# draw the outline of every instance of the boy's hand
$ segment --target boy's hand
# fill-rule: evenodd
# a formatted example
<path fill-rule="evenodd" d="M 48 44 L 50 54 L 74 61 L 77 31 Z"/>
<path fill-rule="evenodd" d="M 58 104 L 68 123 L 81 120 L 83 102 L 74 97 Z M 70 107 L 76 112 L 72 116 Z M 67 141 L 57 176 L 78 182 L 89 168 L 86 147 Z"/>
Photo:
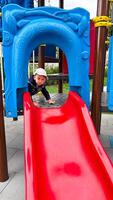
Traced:
<path fill-rule="evenodd" d="M 50 99 L 48 101 L 49 104 L 54 104 L 56 102 L 54 100 Z"/>
<path fill-rule="evenodd" d="M 38 103 L 37 102 L 33 102 L 35 106 L 38 106 Z"/>

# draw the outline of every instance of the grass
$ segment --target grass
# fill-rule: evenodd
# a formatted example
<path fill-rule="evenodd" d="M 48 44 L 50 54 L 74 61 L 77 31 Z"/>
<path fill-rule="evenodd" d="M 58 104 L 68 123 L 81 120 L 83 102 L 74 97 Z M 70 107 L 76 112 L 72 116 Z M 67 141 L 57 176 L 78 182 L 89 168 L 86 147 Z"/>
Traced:
<path fill-rule="evenodd" d="M 58 84 L 54 85 L 52 85 L 46 86 L 47 89 L 49 93 L 58 93 Z M 68 83 L 64 83 L 63 86 L 63 93 L 66 93 L 67 94 L 69 90 L 69 86 Z"/>
<path fill-rule="evenodd" d="M 58 93 L 58 84 L 52 84 L 54 85 L 50 85 L 46 86 L 46 87 L 50 94 L 51 93 Z M 63 93 L 66 93 L 66 95 L 69 91 L 69 87 L 68 83 L 63 83 Z M 90 83 L 90 90 L 92 90 L 93 81 L 91 78 Z M 104 86 L 108 85 L 107 84 L 107 77 L 105 77 L 104 80 Z"/>

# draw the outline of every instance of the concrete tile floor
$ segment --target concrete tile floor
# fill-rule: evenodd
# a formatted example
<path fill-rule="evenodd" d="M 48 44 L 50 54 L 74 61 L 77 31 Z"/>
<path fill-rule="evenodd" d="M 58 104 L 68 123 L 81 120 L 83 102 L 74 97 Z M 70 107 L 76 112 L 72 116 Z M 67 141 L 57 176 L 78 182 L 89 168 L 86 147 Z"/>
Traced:
<path fill-rule="evenodd" d="M 21 116 L 18 121 L 13 121 L 12 119 L 6 118 L 5 119 L 6 138 L 7 146 L 8 164 L 9 176 L 9 180 L 3 183 L 0 183 L 0 200 L 24 200 L 24 181 L 23 162 L 23 117 Z M 109 135 L 112 136 L 113 136 L 113 115 L 103 114 L 102 117 L 102 122 L 100 139 L 108 154 L 111 160 L 113 161 L 113 148 L 111 148 L 110 144 Z"/>
<path fill-rule="evenodd" d="M 5 119 L 6 140 L 7 146 L 8 168 L 9 174 L 9 180 L 4 183 L 0 183 L 0 200 L 24 200 L 24 183 L 23 164 L 23 117 L 19 117 L 19 120 L 17 121 L 13 121 L 12 119 L 6 118 Z"/>

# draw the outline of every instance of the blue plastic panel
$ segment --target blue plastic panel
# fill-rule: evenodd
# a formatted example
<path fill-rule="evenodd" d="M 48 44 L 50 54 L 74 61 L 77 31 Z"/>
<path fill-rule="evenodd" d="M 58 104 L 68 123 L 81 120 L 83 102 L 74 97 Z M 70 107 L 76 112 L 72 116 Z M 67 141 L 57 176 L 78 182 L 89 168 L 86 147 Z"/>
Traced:
<path fill-rule="evenodd" d="M 0 0 L 1 7 L 2 6 L 3 6 L 7 4 L 13 4 L 11 3 L 16 4 L 17 4 L 23 7 L 30 8 L 32 8 L 34 4 L 33 1 L 34 0 Z"/>
<path fill-rule="evenodd" d="M 34 6 L 33 0 L 0 0 L 0 11 L 1 13 L 1 8 L 6 5 L 9 4 L 13 3 L 16 4 L 17 4 L 23 7 L 29 8 L 33 8 Z M 2 39 L 2 21 L 1 23 L 2 20 L 0 16 L 0 39 Z"/>
<path fill-rule="evenodd" d="M 0 16 L 0 41 L 2 38 L 2 18 Z"/>
<path fill-rule="evenodd" d="M 107 84 L 108 98 L 108 109 L 112 111 L 113 111 L 113 35 L 110 39 L 109 55 L 109 59 L 107 60 L 109 60 L 108 65 L 108 80 Z"/>
<path fill-rule="evenodd" d="M 70 10 L 64 10 L 59 8 L 51 7 L 42 7 L 30 9 L 26 9 L 16 5 L 11 4 L 3 7 L 3 49 L 4 59 L 5 77 L 6 75 L 5 84 L 6 115 L 9 117 L 17 117 L 17 110 L 22 108 L 22 93 L 27 90 L 28 72 L 28 64 L 30 56 L 32 51 L 41 44 L 53 45 L 57 46 L 63 50 L 65 54 L 67 59 L 69 76 L 69 80 L 70 90 L 77 91 L 89 107 L 89 79 L 88 75 L 89 69 L 89 31 L 90 21 L 89 14 L 86 10 L 81 8 L 77 8 Z"/>

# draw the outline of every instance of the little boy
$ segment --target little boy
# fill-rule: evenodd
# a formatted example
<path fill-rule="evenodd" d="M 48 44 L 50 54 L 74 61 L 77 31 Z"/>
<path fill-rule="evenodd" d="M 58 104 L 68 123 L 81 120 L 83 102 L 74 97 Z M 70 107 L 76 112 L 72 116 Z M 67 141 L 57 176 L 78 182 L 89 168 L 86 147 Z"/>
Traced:
<path fill-rule="evenodd" d="M 31 76 L 28 82 L 28 91 L 29 91 L 31 96 L 41 91 L 42 93 L 45 97 L 49 104 L 54 104 L 55 101 L 52 100 L 50 96 L 48 91 L 46 89 L 45 84 L 47 80 L 47 76 L 46 72 L 43 68 L 39 68 L 35 71 L 34 75 Z"/>

